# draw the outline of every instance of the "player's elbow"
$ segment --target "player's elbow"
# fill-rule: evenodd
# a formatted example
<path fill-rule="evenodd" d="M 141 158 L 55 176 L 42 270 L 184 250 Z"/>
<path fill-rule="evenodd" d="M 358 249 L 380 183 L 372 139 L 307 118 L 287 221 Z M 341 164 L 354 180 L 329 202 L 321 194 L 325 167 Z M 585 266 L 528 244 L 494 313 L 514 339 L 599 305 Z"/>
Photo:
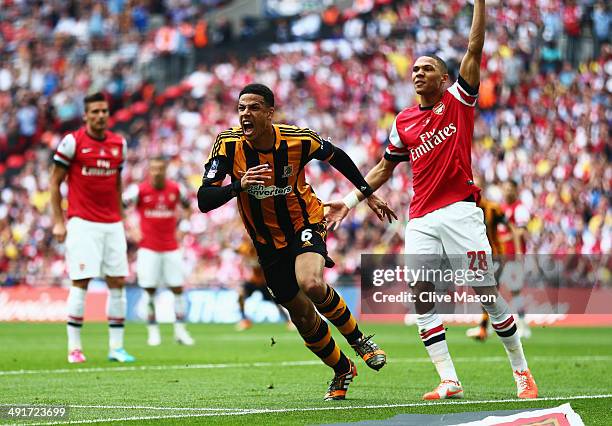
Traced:
<path fill-rule="evenodd" d="M 210 198 L 207 193 L 209 188 L 203 185 L 199 189 L 197 195 L 198 207 L 201 212 L 206 213 L 214 209 L 213 205 L 210 202 Z"/>

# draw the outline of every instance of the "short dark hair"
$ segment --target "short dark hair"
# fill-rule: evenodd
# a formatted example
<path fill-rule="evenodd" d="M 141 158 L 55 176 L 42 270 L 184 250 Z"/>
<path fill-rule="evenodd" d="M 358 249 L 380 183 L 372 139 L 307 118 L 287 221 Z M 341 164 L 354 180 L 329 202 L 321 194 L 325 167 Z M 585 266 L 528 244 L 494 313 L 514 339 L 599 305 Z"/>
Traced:
<path fill-rule="evenodd" d="M 274 107 L 275 103 L 274 94 L 270 88 L 262 84 L 257 83 L 253 83 L 244 87 L 240 92 L 239 97 L 245 94 L 254 94 L 262 96 L 266 105 L 270 107 Z"/>
<path fill-rule="evenodd" d="M 107 100 L 105 96 L 102 92 L 96 92 L 91 94 L 90 94 L 84 98 L 84 104 L 86 112 L 88 104 L 95 102 L 99 102 L 103 101 L 106 102 Z"/>
<path fill-rule="evenodd" d="M 438 56 L 434 54 L 428 54 L 423 56 L 431 58 L 436 61 L 442 72 L 442 74 L 448 74 L 448 67 L 446 63 L 443 59 Z"/>

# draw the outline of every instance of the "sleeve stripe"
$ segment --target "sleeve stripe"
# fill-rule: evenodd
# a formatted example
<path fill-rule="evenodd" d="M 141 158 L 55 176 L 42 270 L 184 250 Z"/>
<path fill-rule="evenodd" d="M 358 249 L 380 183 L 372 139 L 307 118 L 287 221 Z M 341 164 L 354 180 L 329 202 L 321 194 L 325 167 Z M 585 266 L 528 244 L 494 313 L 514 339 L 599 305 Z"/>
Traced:
<path fill-rule="evenodd" d="M 67 164 L 64 162 L 54 157 L 54 159 L 53 160 L 55 164 L 64 168 L 68 168 L 69 166 L 69 164 Z"/>
<path fill-rule="evenodd" d="M 460 86 L 456 81 L 448 90 L 452 95 L 452 96 L 463 104 L 470 107 L 475 107 L 477 99 L 476 97 L 471 96 L 463 94 L 459 91 Z"/>
<path fill-rule="evenodd" d="M 460 75 L 459 74 L 457 81 L 458 84 L 460 89 L 467 95 L 471 97 L 477 97 L 479 92 L 479 83 L 477 86 L 473 87 Z"/>
<path fill-rule="evenodd" d="M 289 130 L 290 129 L 285 130 L 284 129 L 280 131 L 281 136 L 298 137 L 302 136 L 306 136 L 310 137 L 320 144 L 321 143 L 321 139 L 319 135 L 315 132 L 309 129 L 307 129 Z"/>
<path fill-rule="evenodd" d="M 67 157 L 58 151 L 59 152 L 56 152 L 54 156 L 54 160 L 62 163 L 68 165 L 70 165 L 71 160 Z"/>
<path fill-rule="evenodd" d="M 478 94 L 475 95 L 468 92 L 467 93 L 466 89 L 460 84 L 457 85 L 458 90 L 464 99 L 468 101 L 469 102 L 475 102 L 478 96 Z"/>
<path fill-rule="evenodd" d="M 70 164 L 76 153 L 77 148 L 77 144 L 73 134 L 69 133 L 63 137 L 55 151 L 54 158 L 60 161 L 64 162 L 68 165 Z"/>
<path fill-rule="evenodd" d="M 396 150 L 392 150 L 388 147 L 385 152 L 389 154 L 389 155 L 398 156 L 407 156 L 409 155 L 409 151 L 401 150 L 403 151 Z"/>
<path fill-rule="evenodd" d="M 210 156 L 207 161 L 219 155 L 221 147 L 226 139 L 240 139 L 241 135 L 236 131 L 232 128 L 219 132 L 216 138 L 212 148 Z"/>
<path fill-rule="evenodd" d="M 389 141 L 394 147 L 399 148 L 404 148 L 404 145 L 401 140 L 397 128 L 397 117 L 396 117 L 393 123 L 391 131 L 389 135 Z"/>
<path fill-rule="evenodd" d="M 410 161 L 410 156 L 408 155 L 393 155 L 391 154 L 387 151 L 385 151 L 384 156 L 385 159 L 389 161 L 399 162 L 406 161 Z"/>
<path fill-rule="evenodd" d="M 222 138 L 221 134 L 220 133 L 217 137 L 212 149 L 210 158 L 213 158 L 218 155 L 218 153 L 220 149 Z"/>

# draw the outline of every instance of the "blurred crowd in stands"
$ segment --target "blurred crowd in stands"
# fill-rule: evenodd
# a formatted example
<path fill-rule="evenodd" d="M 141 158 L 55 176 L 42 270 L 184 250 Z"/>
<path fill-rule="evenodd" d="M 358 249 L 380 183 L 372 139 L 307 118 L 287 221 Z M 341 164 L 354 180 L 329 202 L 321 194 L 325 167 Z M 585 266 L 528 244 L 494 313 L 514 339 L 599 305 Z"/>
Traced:
<path fill-rule="evenodd" d="M 346 150 L 365 174 L 381 157 L 395 113 L 417 101 L 410 80 L 411 64 L 420 54 L 435 53 L 447 60 L 454 79 L 466 46 L 471 14 L 469 1 L 356 1 L 353 8 L 341 11 L 333 7 L 288 18 L 269 17 L 275 31 L 266 52 L 241 61 L 240 56 L 213 63 L 206 49 L 238 38 L 248 50 L 247 38 L 258 38 L 257 28 L 234 35 L 224 17 L 207 23 L 205 12 L 229 3 L 221 1 L 165 1 L 111 0 L 104 2 L 0 0 L 0 285 L 68 285 L 62 246 L 52 239 L 48 185 L 51 153 L 64 133 L 80 125 L 84 94 L 104 89 L 111 103 L 113 129 L 127 136 L 130 158 L 123 172 L 125 188 L 146 178 L 147 158 L 163 153 L 170 158 L 169 176 L 187 184 L 194 196 L 193 214 L 180 223 L 180 236 L 188 263 L 188 287 L 237 286 L 244 274 L 236 249 L 245 235 L 233 201 L 209 214 L 200 214 L 194 201 L 205 161 L 217 132 L 237 124 L 237 94 L 245 84 L 256 81 L 269 85 L 277 96 L 276 121 L 310 127 Z M 530 211 L 528 253 L 610 255 L 612 243 L 612 180 L 610 126 L 612 119 L 612 48 L 610 42 L 610 7 L 601 1 L 574 1 L 512 0 L 487 2 L 488 24 L 473 147 L 473 169 L 486 183 L 486 196 L 502 202 L 501 183 L 510 179 L 518 182 L 520 198 Z M 354 277 L 362 253 L 402 252 L 403 230 L 411 197 L 410 166 L 402 164 L 380 193 L 400 215 L 401 221 L 392 225 L 381 223 L 361 204 L 339 230 L 329 235 L 328 248 L 337 265 L 326 277 L 332 282 Z M 351 188 L 328 164 L 313 161 L 307 169 L 307 178 L 322 200 L 340 197 Z M 132 261 L 138 237 L 135 213 L 129 210 L 126 221 Z M 153 63 L 162 76 L 179 83 L 167 86 L 156 84 L 146 69 Z"/>

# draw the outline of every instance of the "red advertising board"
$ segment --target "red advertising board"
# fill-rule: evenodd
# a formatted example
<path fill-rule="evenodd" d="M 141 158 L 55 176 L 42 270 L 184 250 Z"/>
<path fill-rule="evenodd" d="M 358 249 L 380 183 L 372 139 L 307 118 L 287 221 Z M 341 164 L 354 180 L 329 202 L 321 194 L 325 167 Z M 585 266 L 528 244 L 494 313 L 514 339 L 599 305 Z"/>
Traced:
<path fill-rule="evenodd" d="M 67 315 L 67 308 L 66 301 L 68 294 L 68 288 L 48 287 L 43 288 L 24 286 L 19 286 L 8 288 L 0 289 L 0 321 L 30 321 L 35 322 L 66 321 Z M 106 292 L 91 292 L 87 293 L 85 317 L 85 321 L 106 321 L 106 316 L 105 308 L 106 304 Z"/>

